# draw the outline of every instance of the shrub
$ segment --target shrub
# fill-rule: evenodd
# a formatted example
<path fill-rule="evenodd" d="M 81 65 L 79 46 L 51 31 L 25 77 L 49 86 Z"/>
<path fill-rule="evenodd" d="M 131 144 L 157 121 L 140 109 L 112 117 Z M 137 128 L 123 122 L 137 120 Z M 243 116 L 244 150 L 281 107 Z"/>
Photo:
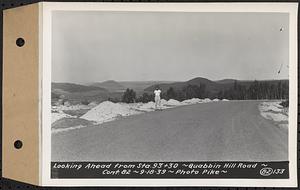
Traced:
<path fill-rule="evenodd" d="M 115 103 L 117 103 L 121 101 L 117 98 L 113 98 L 109 97 L 108 100 L 109 101 Z"/>
<path fill-rule="evenodd" d="M 80 104 L 84 105 L 88 105 L 90 102 L 88 100 L 84 100 L 80 102 L 82 103 Z"/>
<path fill-rule="evenodd" d="M 134 103 L 136 98 L 136 94 L 134 90 L 127 88 L 122 97 L 122 102 L 129 103 Z"/>
<path fill-rule="evenodd" d="M 146 103 L 152 101 L 154 101 L 154 94 L 143 93 L 143 95 L 138 98 L 137 97 L 137 102 L 141 102 Z"/>
<path fill-rule="evenodd" d="M 171 87 L 167 90 L 165 97 L 166 95 L 166 98 L 167 100 L 172 99 L 176 99 L 177 98 L 177 94 L 174 89 L 175 88 Z"/>
<path fill-rule="evenodd" d="M 51 94 L 51 98 L 54 99 L 59 99 L 61 97 L 59 95 L 52 92 Z"/>
<path fill-rule="evenodd" d="M 285 100 L 281 102 L 280 105 L 284 107 L 289 107 L 289 100 Z"/>

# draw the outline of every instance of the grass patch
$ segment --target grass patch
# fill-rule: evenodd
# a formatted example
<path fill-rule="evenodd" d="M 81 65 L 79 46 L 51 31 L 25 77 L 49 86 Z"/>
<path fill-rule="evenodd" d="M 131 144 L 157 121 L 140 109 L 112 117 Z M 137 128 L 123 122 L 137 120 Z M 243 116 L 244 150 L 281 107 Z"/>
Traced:
<path fill-rule="evenodd" d="M 77 110 L 63 110 L 63 112 L 69 115 L 73 116 L 80 117 L 89 111 L 91 109 L 81 109 Z"/>
<path fill-rule="evenodd" d="M 281 102 L 280 105 L 286 108 L 289 107 L 289 100 L 285 100 Z"/>
<path fill-rule="evenodd" d="M 55 129 L 61 129 L 66 128 L 80 126 L 78 125 L 87 126 L 95 124 L 91 121 L 85 120 L 86 119 L 76 118 L 63 118 L 61 119 L 56 121 L 52 124 L 52 128 Z"/>

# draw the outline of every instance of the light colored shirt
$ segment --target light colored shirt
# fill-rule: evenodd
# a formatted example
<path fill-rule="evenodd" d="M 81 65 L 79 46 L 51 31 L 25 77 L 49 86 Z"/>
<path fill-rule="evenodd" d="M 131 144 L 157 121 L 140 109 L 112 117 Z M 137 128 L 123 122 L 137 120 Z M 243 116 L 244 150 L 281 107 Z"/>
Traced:
<path fill-rule="evenodd" d="M 155 96 L 156 96 L 160 97 L 161 91 L 162 90 L 154 90 L 154 92 Z"/>

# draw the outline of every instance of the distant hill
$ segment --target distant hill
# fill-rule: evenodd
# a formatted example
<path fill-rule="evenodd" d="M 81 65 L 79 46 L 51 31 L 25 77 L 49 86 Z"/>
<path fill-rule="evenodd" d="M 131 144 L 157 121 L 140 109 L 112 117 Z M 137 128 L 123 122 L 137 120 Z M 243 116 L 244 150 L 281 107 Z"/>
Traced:
<path fill-rule="evenodd" d="M 92 83 L 90 86 L 103 88 L 111 92 L 117 92 L 124 91 L 126 88 L 121 84 L 120 83 L 113 80 L 107 80 L 109 81 L 100 82 Z"/>
<path fill-rule="evenodd" d="M 119 83 L 125 87 L 126 88 L 132 89 L 138 93 L 139 95 L 139 93 L 143 93 L 146 88 L 153 85 L 163 83 L 174 83 L 174 81 L 171 82 L 167 81 L 120 81 Z"/>
<path fill-rule="evenodd" d="M 163 92 L 167 91 L 170 87 L 172 87 L 176 90 L 181 90 L 185 87 L 189 85 L 198 85 L 203 84 L 205 85 L 207 90 L 212 91 L 218 91 L 221 87 L 222 89 L 222 84 L 209 80 L 205 78 L 198 77 L 184 82 L 165 83 L 156 84 L 148 87 L 145 89 L 143 89 L 147 92 L 152 92 L 156 89 L 155 88 L 157 84 Z"/>
<path fill-rule="evenodd" d="M 197 85 L 204 84 L 206 87 L 206 91 L 210 93 L 211 94 L 215 94 L 223 90 L 227 90 L 233 87 L 235 82 L 246 87 L 248 87 L 254 82 L 252 81 L 247 81 L 231 79 L 227 79 L 216 81 L 212 81 L 208 79 L 200 77 L 198 77 L 184 82 L 164 83 L 163 83 L 152 85 L 144 89 L 144 91 L 152 93 L 155 89 L 156 85 L 159 85 L 160 89 L 164 92 L 165 92 L 171 87 L 175 89 L 176 90 L 181 90 L 185 87 L 189 85 Z M 280 81 L 285 82 L 283 83 L 288 83 L 288 80 L 261 80 L 260 82 L 268 83 L 269 85 L 276 84 Z"/>
<path fill-rule="evenodd" d="M 67 101 L 73 104 L 79 104 L 77 103 L 85 104 L 93 101 L 100 102 L 112 99 L 115 101 L 120 101 L 125 89 L 128 88 L 132 89 L 136 92 L 136 96 L 139 97 L 144 93 L 152 94 L 157 84 L 163 92 L 164 95 L 171 86 L 176 91 L 181 91 L 181 98 L 188 95 L 182 93 L 182 90 L 189 85 L 196 85 L 197 87 L 190 87 L 193 88 L 198 88 L 201 83 L 201 85 L 205 85 L 205 89 L 201 96 L 212 98 L 220 97 L 218 98 L 239 99 L 275 99 L 286 98 L 288 95 L 288 80 L 261 80 L 256 83 L 253 81 L 246 81 L 231 79 L 227 79 L 215 81 L 200 77 L 182 82 L 154 81 L 128 81 L 124 82 L 108 81 L 100 83 L 94 83 L 95 86 L 91 86 L 69 83 L 52 83 L 51 89 L 52 103 L 56 103 L 60 101 Z M 281 82 L 282 88 L 277 85 Z M 200 94 L 199 91 L 196 93 Z"/>
<path fill-rule="evenodd" d="M 98 90 L 101 91 L 107 91 L 106 89 L 98 87 L 92 86 L 88 86 L 82 85 L 71 83 L 52 83 L 51 88 L 53 93 L 57 91 L 63 93 L 83 92 L 90 91 Z"/>
<path fill-rule="evenodd" d="M 92 86 L 88 86 L 70 83 L 52 83 L 51 87 L 52 91 L 51 93 L 52 97 L 52 100 L 59 99 L 66 99 L 64 100 L 71 102 L 69 103 L 76 104 L 81 103 L 84 101 L 92 102 L 90 101 L 96 101 L 100 102 L 105 100 L 109 97 L 109 93 L 106 89 L 98 87 Z"/>

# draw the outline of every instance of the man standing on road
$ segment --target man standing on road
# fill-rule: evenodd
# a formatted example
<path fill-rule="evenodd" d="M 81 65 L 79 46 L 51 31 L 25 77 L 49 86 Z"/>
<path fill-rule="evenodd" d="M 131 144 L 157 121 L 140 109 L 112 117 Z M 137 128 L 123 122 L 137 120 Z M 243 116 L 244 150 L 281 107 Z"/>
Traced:
<path fill-rule="evenodd" d="M 160 103 L 161 105 L 161 98 L 160 97 L 161 91 L 158 86 L 157 86 L 155 90 L 154 89 L 155 99 L 155 110 L 159 109 L 161 107 Z"/>

